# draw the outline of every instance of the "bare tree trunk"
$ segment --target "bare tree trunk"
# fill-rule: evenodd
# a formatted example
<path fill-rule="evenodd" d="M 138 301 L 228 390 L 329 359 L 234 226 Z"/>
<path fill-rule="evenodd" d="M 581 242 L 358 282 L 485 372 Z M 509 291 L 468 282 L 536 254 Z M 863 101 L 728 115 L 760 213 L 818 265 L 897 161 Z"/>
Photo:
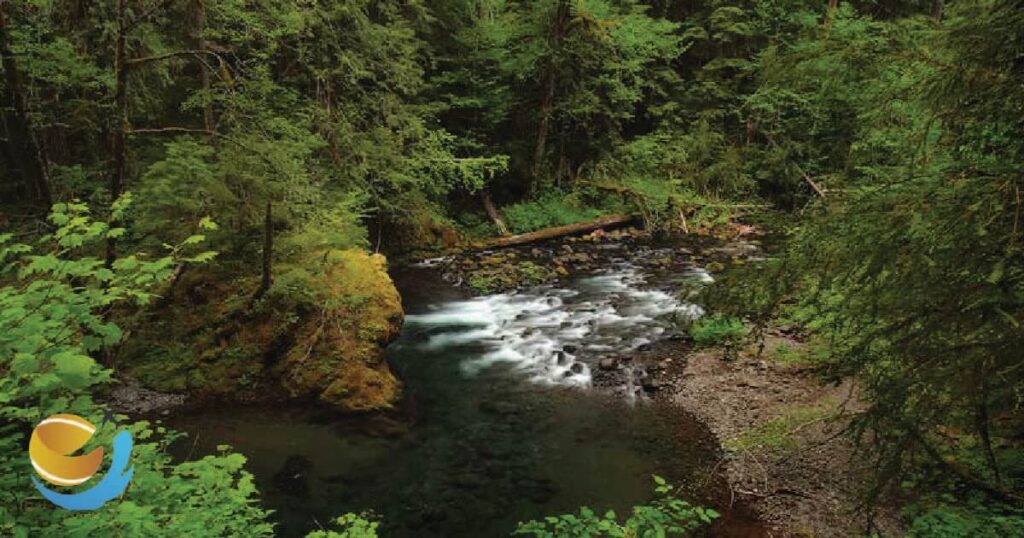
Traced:
<path fill-rule="evenodd" d="M 127 0 L 118 0 L 118 30 L 116 38 L 115 59 L 115 98 L 116 122 L 112 147 L 113 167 L 110 174 L 109 191 L 111 203 L 116 202 L 124 192 L 126 169 L 126 139 L 128 127 L 127 96 L 127 84 L 128 62 L 126 57 L 128 24 L 127 15 Z M 109 267 L 117 258 L 115 238 L 108 238 L 106 248 L 106 262 Z"/>
<path fill-rule="evenodd" d="M 27 101 L 21 81 L 21 74 L 18 69 L 16 60 L 10 47 L 10 41 L 4 9 L 4 3 L 0 0 L 0 54 L 2 61 L 6 86 L 5 104 L 9 104 L 13 113 L 9 115 L 5 113 L 5 121 L 7 128 L 7 150 L 13 159 L 17 160 L 26 189 L 32 192 L 33 197 L 48 210 L 52 203 L 47 158 L 34 129 L 28 112 Z"/>
<path fill-rule="evenodd" d="M 824 24 L 825 28 L 825 35 L 826 39 L 829 36 L 835 12 L 838 6 L 838 0 L 828 0 L 827 10 L 825 16 Z"/>
<path fill-rule="evenodd" d="M 550 125 L 550 119 L 552 111 L 555 87 L 555 77 L 554 68 L 550 68 L 546 79 L 544 92 L 541 103 L 540 116 L 531 172 L 530 180 L 528 185 L 527 194 L 533 196 L 539 189 L 541 172 L 547 137 Z"/>
<path fill-rule="evenodd" d="M 206 19 L 205 0 L 195 0 L 195 18 L 196 46 L 198 51 L 204 51 L 207 49 L 204 34 L 206 23 Z M 213 130 L 215 121 L 213 108 L 211 102 L 205 102 L 203 109 L 204 128 L 209 131 Z M 210 89 L 211 79 L 211 75 L 205 61 L 200 63 L 201 86 L 204 93 L 208 93 Z"/>
<path fill-rule="evenodd" d="M 4 113 L 0 115 L 0 126 L 2 130 L 3 142 L 0 146 L 0 151 L 4 159 L 6 173 L 5 178 L 8 182 L 0 193 L 11 199 L 23 199 L 30 198 L 27 185 L 21 168 L 23 164 L 15 157 L 16 153 L 11 130 L 8 124 L 8 114 Z M 10 102 L 5 88 L 2 102 Z"/>
<path fill-rule="evenodd" d="M 539 190 L 540 182 L 540 177 L 548 134 L 550 129 L 550 122 L 553 109 L 557 75 L 556 68 L 556 63 L 553 58 L 548 61 L 547 71 L 542 89 L 542 94 L 537 135 L 530 178 L 527 191 L 532 196 Z M 567 0 L 561 0 L 558 5 L 552 27 L 553 54 L 557 54 L 569 15 L 569 5 Z"/>
<path fill-rule="evenodd" d="M 481 193 L 482 202 L 489 217 L 498 229 L 501 236 L 505 236 L 509 235 L 509 231 L 502 218 L 499 212 L 495 206 L 487 190 L 483 190 Z"/>
<path fill-rule="evenodd" d="M 268 200 L 266 204 L 263 235 L 262 272 L 261 286 L 257 292 L 256 298 L 262 297 L 270 288 L 272 284 L 273 227 L 272 214 L 272 202 Z"/>
<path fill-rule="evenodd" d="M 944 0 L 935 0 L 932 10 L 932 16 L 935 22 L 941 22 L 944 16 Z"/>
<path fill-rule="evenodd" d="M 996 484 L 999 488 L 1003 488 L 1003 484 L 998 464 L 992 447 L 992 443 L 989 426 L 990 420 L 988 409 L 988 385 L 983 376 L 980 380 L 981 385 L 975 415 L 976 425 L 976 431 L 980 438 L 987 462 Z M 984 369 L 979 372 L 981 376 L 985 375 Z"/>

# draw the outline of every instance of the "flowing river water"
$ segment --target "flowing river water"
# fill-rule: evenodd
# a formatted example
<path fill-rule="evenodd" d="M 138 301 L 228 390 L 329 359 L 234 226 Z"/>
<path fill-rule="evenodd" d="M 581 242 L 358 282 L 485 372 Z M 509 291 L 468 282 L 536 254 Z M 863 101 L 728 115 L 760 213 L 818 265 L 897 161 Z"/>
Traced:
<path fill-rule="evenodd" d="M 408 316 L 400 336 L 386 351 L 392 369 L 404 383 L 406 395 L 401 410 L 389 415 L 338 418 L 304 406 L 230 406 L 174 417 L 169 424 L 191 435 L 176 446 L 183 457 L 196 457 L 226 443 L 246 455 L 266 505 L 276 511 L 279 535 L 300 536 L 345 512 L 374 511 L 382 520 L 382 536 L 507 537 L 519 521 L 575 511 L 582 505 L 622 514 L 653 497 L 653 473 L 681 486 L 683 495 L 721 508 L 728 503 L 727 489 L 713 471 L 717 458 L 717 444 L 704 426 L 682 411 L 644 396 L 642 371 L 628 373 L 611 390 L 594 390 L 592 376 L 603 358 L 632 353 L 670 335 L 679 321 L 701 315 L 701 308 L 676 298 L 680 284 L 699 284 L 711 278 L 693 263 L 657 274 L 619 258 L 598 272 L 518 292 L 474 298 L 443 280 L 429 262 L 394 272 Z M 755 524 L 734 508 L 715 529 L 718 535 L 756 535 Z"/>

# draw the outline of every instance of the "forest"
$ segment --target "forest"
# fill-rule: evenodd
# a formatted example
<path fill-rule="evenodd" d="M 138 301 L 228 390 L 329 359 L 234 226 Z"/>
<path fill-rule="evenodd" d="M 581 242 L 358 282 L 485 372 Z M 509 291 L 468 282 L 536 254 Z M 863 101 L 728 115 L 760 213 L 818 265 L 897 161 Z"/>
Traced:
<path fill-rule="evenodd" d="M 1024 537 L 1024 0 L 0 0 L 0 535 L 7 536 L 693 536 Z M 131 432 L 133 475 L 125 493 L 97 510 L 63 510 L 43 498 L 27 449 L 37 423 L 61 413 L 83 416 L 97 431 L 87 447 L 110 446 L 118 430 Z M 600 476 L 580 454 L 593 454 L 615 488 L 559 479 L 558 466 Z M 607 411 L 590 394 L 617 401 L 624 390 L 635 410 Z M 696 418 L 696 427 L 673 423 L 671 405 Z M 650 411 L 656 424 L 634 436 L 630 428 Z M 688 457 L 695 435 L 714 446 Z M 303 441 L 322 451 L 290 456 Z"/>

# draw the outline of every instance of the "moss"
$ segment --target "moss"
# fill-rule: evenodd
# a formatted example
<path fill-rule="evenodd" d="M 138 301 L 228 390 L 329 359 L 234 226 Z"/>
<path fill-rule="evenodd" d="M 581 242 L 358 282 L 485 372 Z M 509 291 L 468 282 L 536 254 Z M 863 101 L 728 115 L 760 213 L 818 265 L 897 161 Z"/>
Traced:
<path fill-rule="evenodd" d="M 476 294 L 481 295 L 491 294 L 520 287 L 540 284 L 557 278 L 558 274 L 555 270 L 544 267 L 530 261 L 515 262 L 512 258 L 499 255 L 495 255 L 481 260 L 481 268 L 471 273 L 466 280 L 467 284 Z"/>
<path fill-rule="evenodd" d="M 833 402 L 827 400 L 823 406 L 803 407 L 795 407 L 787 409 L 779 416 L 759 426 L 744 432 L 724 443 L 725 448 L 734 451 L 740 451 L 764 448 L 771 448 L 789 450 L 796 448 L 796 441 L 793 435 L 808 425 L 825 419 L 832 413 Z"/>
<path fill-rule="evenodd" d="M 166 307 L 151 317 L 147 331 L 134 335 L 125 346 L 123 368 L 144 385 L 164 391 L 188 391 L 200 397 L 249 397 L 266 395 L 271 386 L 289 398 L 315 398 L 343 411 L 364 411 L 391 407 L 400 395 L 400 386 L 383 359 L 381 348 L 398 334 L 403 316 L 400 298 L 386 271 L 386 258 L 354 249 L 321 252 L 295 265 L 279 265 L 273 288 L 254 304 L 251 293 L 259 286 L 256 276 L 231 280 L 211 272 L 194 272 L 181 279 Z"/>
<path fill-rule="evenodd" d="M 346 410 L 365 410 L 389 407 L 399 396 L 399 386 L 381 357 L 381 347 L 397 335 L 403 315 L 400 298 L 386 272 L 386 259 L 379 255 L 372 255 L 356 250 L 330 251 L 325 257 L 327 269 L 322 278 L 322 287 L 318 288 L 323 308 L 298 334 L 295 345 L 287 352 L 275 370 L 281 374 L 283 387 L 295 396 L 315 395 L 322 401 Z"/>

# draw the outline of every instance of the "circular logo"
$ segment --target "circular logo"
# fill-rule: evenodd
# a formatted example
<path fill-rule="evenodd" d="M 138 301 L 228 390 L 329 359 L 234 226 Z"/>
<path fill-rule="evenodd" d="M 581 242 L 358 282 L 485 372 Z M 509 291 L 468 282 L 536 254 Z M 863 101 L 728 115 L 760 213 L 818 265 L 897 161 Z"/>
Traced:
<path fill-rule="evenodd" d="M 97 428 L 86 419 L 72 414 L 55 414 L 41 421 L 32 432 L 29 444 L 29 456 L 33 467 L 42 479 L 53 485 L 71 487 L 83 484 L 95 475 L 103 461 L 104 447 L 97 447 L 82 455 L 74 455 L 92 438 Z M 60 493 L 46 488 L 40 480 L 33 477 L 34 485 L 41 494 L 56 505 L 73 510 L 94 510 L 119 495 L 126 489 L 134 470 L 128 467 L 132 446 L 132 439 L 129 431 L 123 430 L 115 434 L 111 466 L 101 480 L 91 488 L 78 493 Z"/>
<path fill-rule="evenodd" d="M 73 486 L 85 482 L 95 474 L 101 464 L 104 451 L 102 447 L 98 447 L 86 454 L 78 456 L 69 455 L 82 448 L 95 433 L 96 427 L 85 419 L 72 414 L 58 414 L 47 418 L 38 424 L 32 434 L 29 446 L 29 452 L 32 465 L 40 476 L 49 483 L 60 486 Z"/>

